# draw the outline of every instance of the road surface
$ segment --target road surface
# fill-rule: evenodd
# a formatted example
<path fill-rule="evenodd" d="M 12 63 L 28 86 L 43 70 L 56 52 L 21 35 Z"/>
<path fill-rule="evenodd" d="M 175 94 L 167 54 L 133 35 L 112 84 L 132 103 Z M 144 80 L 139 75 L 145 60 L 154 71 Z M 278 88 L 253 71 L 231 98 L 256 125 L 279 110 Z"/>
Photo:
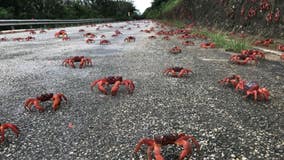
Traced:
<path fill-rule="evenodd" d="M 181 46 L 181 41 L 174 35 L 170 41 L 161 40 L 160 36 L 152 40 L 147 37 L 155 34 L 155 32 L 147 33 L 139 31 L 155 27 L 156 32 L 160 30 L 155 23 L 147 21 L 112 23 L 112 28 L 100 24 L 95 27 L 84 26 L 65 28 L 71 39 L 69 42 L 54 38 L 54 33 L 61 28 L 47 30 L 47 33 L 32 35 L 37 39 L 27 42 L 15 42 L 10 39 L 17 37 L 28 37 L 29 33 L 19 33 L 0 36 L 7 37 L 9 41 L 0 43 L 0 123 L 8 122 L 16 124 L 22 131 L 17 139 L 11 131 L 6 130 L 6 140 L 0 146 L 0 159 L 23 159 L 27 160 L 44 159 L 52 160 L 67 159 L 87 159 L 110 160 L 146 159 L 146 146 L 141 149 L 138 154 L 133 154 L 134 147 L 140 138 L 170 133 L 181 132 L 192 135 L 200 142 L 202 148 L 198 153 L 195 149 L 193 155 L 189 159 L 203 159 L 207 160 L 216 159 L 283 159 L 284 141 L 284 79 L 284 62 L 264 60 L 257 65 L 250 65 L 240 66 L 228 63 L 230 54 L 221 49 L 200 49 L 199 44 L 205 40 L 194 40 L 195 46 L 182 47 L 182 53 L 175 55 L 169 54 L 169 49 L 176 45 Z M 270 102 L 255 102 L 251 99 L 244 100 L 241 93 L 237 93 L 231 87 L 224 87 L 216 82 L 233 74 L 238 74 L 250 81 L 256 81 L 271 92 Z M 136 86 L 134 93 L 129 95 L 123 85 L 116 96 L 104 95 L 96 89 L 92 92 L 89 84 L 96 79 L 113 75 L 120 75 L 127 79 L 132 79 Z M 35 110 L 29 112 L 23 108 L 23 103 L 27 98 L 32 97 L 45 93 L 59 93 L 65 94 L 68 99 L 68 104 L 62 103 L 56 112 L 52 111 L 51 102 L 44 102 L 45 112 L 41 113 Z M 92 58 L 94 65 L 83 69 L 66 67 L 60 65 L 66 57 L 81 55 Z M 163 70 L 174 65 L 192 69 L 194 73 L 187 77 L 179 79 L 162 75 Z M 163 147 L 162 153 L 167 160 L 177 159 L 182 148 L 172 145 Z M 97 34 L 96 42 L 92 44 L 86 44 L 82 33 L 78 32 L 79 28 Z M 106 39 L 111 40 L 111 45 L 99 45 L 99 41 L 102 34 L 106 35 Z M 136 36 L 136 42 L 128 43 L 123 41 L 126 37 L 131 35 Z M 117 28 L 124 34 L 115 37 L 111 37 Z M 96 30 L 99 25 L 100 29 Z"/>

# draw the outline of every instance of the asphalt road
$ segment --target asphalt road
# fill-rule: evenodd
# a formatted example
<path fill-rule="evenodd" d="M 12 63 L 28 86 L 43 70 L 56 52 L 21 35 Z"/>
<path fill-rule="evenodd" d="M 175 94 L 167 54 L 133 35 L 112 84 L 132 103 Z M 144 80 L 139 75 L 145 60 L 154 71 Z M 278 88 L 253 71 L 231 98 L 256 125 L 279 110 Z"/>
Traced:
<path fill-rule="evenodd" d="M 165 41 L 160 38 L 149 40 L 148 36 L 156 34 L 140 32 L 141 29 L 148 29 L 156 24 L 144 21 L 138 21 L 129 23 L 112 23 L 113 28 L 101 27 L 99 31 L 94 27 L 85 26 L 65 28 L 71 37 L 71 41 L 64 41 L 54 38 L 54 33 L 60 29 L 49 30 L 44 34 L 35 34 L 35 41 L 25 42 L 13 42 L 10 38 L 30 36 L 27 32 L 5 35 L 11 41 L 5 42 L 0 42 L 0 122 L 5 123 L 9 122 L 17 125 L 21 131 L 20 135 L 17 139 L 10 130 L 6 130 L 6 140 L 0 146 L 0 159 L 6 160 L 11 159 L 46 159 L 50 160 L 67 159 L 87 159 L 110 160 L 146 159 L 146 147 L 143 147 L 137 155 L 133 154 L 134 147 L 140 138 L 169 133 L 181 132 L 192 135 L 200 142 L 201 148 L 200 152 L 195 151 L 189 159 L 242 159 L 271 159 L 276 160 L 284 158 L 284 71 L 284 62 L 264 60 L 257 65 L 240 66 L 228 63 L 229 54 L 221 49 L 200 49 L 199 45 L 203 40 L 194 40 L 196 46 L 182 47 L 182 53 L 175 55 L 169 54 L 168 50 L 175 45 L 182 45 L 175 35 L 170 41 Z M 232 74 L 239 74 L 245 79 L 258 82 L 263 86 L 268 88 L 271 93 L 270 102 L 255 102 L 250 99 L 244 101 L 241 94 L 228 87 L 224 87 L 216 82 L 221 79 Z M 134 93 L 129 95 L 123 85 L 116 96 L 104 95 L 97 90 L 91 91 L 90 84 L 93 80 L 112 75 L 120 75 L 127 79 L 133 80 L 136 86 Z M 25 99 L 45 93 L 58 93 L 64 93 L 68 99 L 68 104 L 62 103 L 60 107 L 56 112 L 52 111 L 51 102 L 41 103 L 46 107 L 46 111 L 42 113 L 35 110 L 31 112 L 26 111 L 23 106 Z M 83 69 L 65 67 L 60 64 L 66 57 L 81 55 L 92 58 L 94 65 Z M 161 72 L 168 67 L 179 66 L 193 69 L 193 74 L 185 78 L 180 79 L 164 76 Z M 92 44 L 86 44 L 82 33 L 77 32 L 80 28 L 99 36 L 105 34 L 112 44 L 103 46 L 99 45 L 99 38 Z M 171 145 L 163 147 L 163 154 L 166 160 L 177 159 L 182 148 Z M 123 42 L 123 39 L 130 35 L 136 36 L 136 42 L 130 43 Z M 124 34 L 117 37 L 110 37 L 117 28 Z M 69 122 L 73 124 L 73 128 L 68 127 Z M 123 30 L 120 26 L 126 26 Z M 136 24 L 141 25 L 138 29 Z M 131 30 L 126 29 L 131 26 Z"/>

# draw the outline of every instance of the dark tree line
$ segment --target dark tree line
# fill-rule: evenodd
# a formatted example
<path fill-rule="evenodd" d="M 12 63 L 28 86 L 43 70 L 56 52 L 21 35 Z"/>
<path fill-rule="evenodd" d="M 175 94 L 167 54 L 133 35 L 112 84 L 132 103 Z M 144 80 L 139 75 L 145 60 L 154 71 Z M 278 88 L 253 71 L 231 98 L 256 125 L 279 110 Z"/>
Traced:
<path fill-rule="evenodd" d="M 105 17 L 109 18 L 128 19 L 132 17 L 138 16 L 135 8 L 133 5 L 133 3 L 128 0 L 0 0 L 0 19 L 29 19 L 33 18 L 38 19 L 59 19 L 82 18 L 101 18 Z M 131 17 L 128 16 L 128 12 L 130 13 Z"/>

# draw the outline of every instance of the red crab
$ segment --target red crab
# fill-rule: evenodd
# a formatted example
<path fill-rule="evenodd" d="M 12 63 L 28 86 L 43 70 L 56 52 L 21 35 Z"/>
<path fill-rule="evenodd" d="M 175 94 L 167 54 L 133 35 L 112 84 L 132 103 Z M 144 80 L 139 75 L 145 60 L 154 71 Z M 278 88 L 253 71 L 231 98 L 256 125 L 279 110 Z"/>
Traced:
<path fill-rule="evenodd" d="M 267 39 L 265 40 L 258 40 L 253 43 L 255 45 L 262 45 L 267 47 L 274 42 L 273 41 L 272 39 Z"/>
<path fill-rule="evenodd" d="M 30 112 L 32 108 L 30 107 L 34 106 L 37 110 L 42 111 L 44 111 L 44 109 L 40 104 L 40 102 L 44 102 L 50 100 L 54 101 L 52 106 L 54 111 L 56 111 L 58 108 L 63 98 L 67 103 L 67 98 L 61 93 L 55 93 L 57 94 L 50 93 L 46 93 L 48 94 L 44 94 L 39 96 L 35 98 L 29 98 L 25 101 L 24 106 L 26 110 L 27 108 Z"/>
<path fill-rule="evenodd" d="M 209 38 L 205 35 L 201 34 L 192 34 L 192 38 L 196 38 L 205 39 Z"/>
<path fill-rule="evenodd" d="M 274 22 L 279 22 L 280 18 L 281 14 L 280 16 L 280 9 L 278 8 L 277 7 L 274 15 Z"/>
<path fill-rule="evenodd" d="M 136 38 L 132 36 L 129 36 L 125 38 L 124 41 L 125 42 L 135 42 Z"/>
<path fill-rule="evenodd" d="M 106 77 L 93 81 L 91 84 L 91 89 L 93 92 L 93 87 L 97 85 L 98 85 L 99 92 L 100 91 L 106 95 L 107 95 L 107 92 L 105 88 L 103 87 L 106 85 L 113 84 L 113 87 L 111 89 L 111 95 L 114 96 L 115 96 L 118 90 L 120 85 L 125 85 L 128 91 L 128 93 L 133 93 L 135 86 L 132 80 L 124 80 L 123 81 L 122 76 L 108 76 L 110 77 Z"/>
<path fill-rule="evenodd" d="M 24 39 L 27 41 L 35 40 L 35 37 L 29 36 Z"/>
<path fill-rule="evenodd" d="M 56 31 L 55 36 L 56 38 L 60 38 L 66 36 L 67 36 L 67 32 L 65 30 L 61 30 L 57 32 Z"/>
<path fill-rule="evenodd" d="M 245 15 L 245 5 L 242 5 L 241 11 L 240 15 L 243 16 Z"/>
<path fill-rule="evenodd" d="M 193 36 L 189 34 L 185 34 L 178 37 L 180 39 L 186 39 L 193 38 Z"/>
<path fill-rule="evenodd" d="M 24 38 L 19 37 L 17 38 L 13 38 L 13 41 L 24 41 L 26 39 Z"/>
<path fill-rule="evenodd" d="M 241 54 L 244 55 L 253 56 L 257 58 L 263 58 L 264 59 L 265 58 L 265 54 L 262 52 L 258 50 L 242 50 Z"/>
<path fill-rule="evenodd" d="M 117 35 L 122 34 L 119 30 L 115 30 L 115 34 Z"/>
<path fill-rule="evenodd" d="M 87 33 L 86 33 L 82 36 L 89 38 L 95 38 L 96 37 L 95 34 L 89 32 Z"/>
<path fill-rule="evenodd" d="M 283 60 L 284 60 L 284 53 L 280 55 L 280 59 Z"/>
<path fill-rule="evenodd" d="M 200 46 L 202 48 L 207 48 L 205 49 L 211 48 L 215 48 L 215 43 L 211 42 L 207 42 L 209 43 L 201 43 Z"/>
<path fill-rule="evenodd" d="M 70 37 L 66 35 L 67 36 L 63 36 L 62 40 L 65 41 L 71 40 L 71 38 Z"/>
<path fill-rule="evenodd" d="M 269 91 L 265 88 L 260 88 L 259 84 L 258 83 L 253 81 L 251 82 L 247 82 L 243 80 L 242 80 L 237 84 L 236 89 L 236 90 L 241 89 L 239 90 L 245 91 L 246 95 L 244 98 L 246 98 L 251 95 L 255 96 L 254 97 L 255 102 L 257 100 L 262 100 L 264 98 L 267 102 L 269 99 L 270 94 Z"/>
<path fill-rule="evenodd" d="M 261 0 L 260 5 L 260 10 L 261 10 L 265 11 L 270 9 L 271 7 L 271 5 L 268 0 Z"/>
<path fill-rule="evenodd" d="M 284 52 L 284 45 L 278 45 L 277 49 L 283 52 Z"/>
<path fill-rule="evenodd" d="M 165 36 L 161 39 L 166 40 L 170 40 L 170 37 L 169 36 Z"/>
<path fill-rule="evenodd" d="M 29 34 L 36 34 L 36 31 L 35 30 L 31 30 L 30 29 Z"/>
<path fill-rule="evenodd" d="M 46 31 L 42 29 L 42 30 L 39 31 L 39 33 L 46 33 Z"/>
<path fill-rule="evenodd" d="M 266 15 L 265 19 L 268 23 L 272 22 L 273 17 L 273 13 L 271 12 L 270 12 Z"/>
<path fill-rule="evenodd" d="M 186 35 L 190 33 L 190 31 L 185 29 L 178 29 L 173 33 L 176 34 L 186 34 Z"/>
<path fill-rule="evenodd" d="M 68 58 L 63 61 L 62 65 L 69 65 L 73 68 L 76 68 L 74 63 L 76 62 L 80 62 L 79 68 L 81 69 L 82 68 L 87 65 L 88 65 L 92 66 L 92 62 L 91 58 L 87 58 L 83 56 L 76 56 Z"/>
<path fill-rule="evenodd" d="M 146 29 L 147 30 L 140 30 L 143 32 L 147 33 L 151 33 L 151 31 Z"/>
<path fill-rule="evenodd" d="M 148 39 L 156 39 L 156 36 L 149 36 Z"/>
<path fill-rule="evenodd" d="M 7 41 L 9 40 L 5 37 L 1 38 L 0 37 L 0 41 Z"/>
<path fill-rule="evenodd" d="M 257 59 L 256 57 L 252 55 L 238 54 L 237 55 L 233 55 L 230 57 L 230 61 L 234 63 L 236 63 L 240 65 L 244 65 L 248 63 L 249 62 L 255 61 L 253 62 L 257 63 Z"/>
<path fill-rule="evenodd" d="M 251 7 L 248 12 L 248 18 L 251 18 L 257 15 L 255 14 L 257 13 L 255 8 Z"/>
<path fill-rule="evenodd" d="M 194 46 L 195 45 L 193 41 L 185 41 L 181 43 L 185 46 Z"/>
<path fill-rule="evenodd" d="M 107 45 L 111 44 L 111 42 L 107 40 L 101 40 L 100 43 L 100 45 Z"/>
<path fill-rule="evenodd" d="M 94 43 L 96 41 L 94 39 L 90 38 L 89 37 L 86 41 L 86 43 L 91 44 L 89 43 Z"/>
<path fill-rule="evenodd" d="M 170 53 L 175 54 L 181 53 L 181 48 L 178 46 L 176 46 L 170 49 Z"/>
<path fill-rule="evenodd" d="M 148 147 L 147 152 L 148 160 L 152 160 L 152 153 L 150 152 L 154 151 L 154 155 L 156 160 L 164 160 L 163 156 L 161 154 L 161 147 L 167 145 L 171 144 L 175 144 L 184 148 L 179 157 L 179 160 L 183 160 L 188 154 L 192 154 L 192 144 L 187 140 L 191 140 L 194 145 L 197 149 L 198 150 L 200 150 L 200 145 L 196 139 L 191 135 L 187 135 L 183 133 L 179 133 L 181 134 L 169 134 L 161 136 L 154 136 L 154 138 L 152 139 L 148 138 L 144 138 L 139 141 L 135 148 L 134 153 L 137 153 L 140 149 L 143 144 L 147 145 Z"/>
<path fill-rule="evenodd" d="M 218 82 L 225 85 L 231 85 L 235 88 L 241 79 L 240 75 L 233 75 L 229 77 L 226 77 L 223 79 L 219 81 Z"/>
<path fill-rule="evenodd" d="M 184 75 L 186 75 L 193 72 L 192 71 L 191 69 L 187 69 L 182 67 L 174 67 L 170 68 L 167 68 L 163 73 L 167 75 L 169 74 L 173 77 L 177 77 L 180 78 Z"/>
<path fill-rule="evenodd" d="M 79 32 L 85 32 L 85 30 L 83 29 L 79 29 Z"/>
<path fill-rule="evenodd" d="M 1 141 L 2 143 L 5 139 L 5 130 L 9 128 L 15 133 L 17 137 L 18 137 L 18 136 L 20 132 L 17 126 L 11 123 L 3 123 L 5 124 L 0 124 L 0 131 L 1 137 Z"/>

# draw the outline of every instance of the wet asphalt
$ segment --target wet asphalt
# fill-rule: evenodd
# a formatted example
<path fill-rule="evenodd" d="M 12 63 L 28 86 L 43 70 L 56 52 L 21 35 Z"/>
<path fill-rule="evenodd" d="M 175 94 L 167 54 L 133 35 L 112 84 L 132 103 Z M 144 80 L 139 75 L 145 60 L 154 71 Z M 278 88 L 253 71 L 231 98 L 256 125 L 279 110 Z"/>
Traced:
<path fill-rule="evenodd" d="M 71 38 L 70 42 L 54 38 L 54 33 L 60 28 L 47 30 L 48 33 L 32 35 L 37 39 L 27 42 L 13 42 L 11 38 L 29 36 L 28 32 L 4 35 L 0 35 L 0 38 L 7 37 L 9 41 L 0 43 L 0 123 L 15 123 L 22 131 L 17 139 L 10 130 L 6 130 L 6 140 L 0 144 L 0 159 L 23 159 L 27 160 L 44 159 L 51 160 L 84 159 L 111 160 L 146 159 L 146 147 L 142 147 L 138 154 L 133 154 L 134 147 L 140 138 L 171 133 L 184 133 L 192 135 L 200 142 L 202 148 L 199 152 L 195 150 L 192 156 L 186 158 L 207 160 L 220 159 L 233 159 L 238 160 L 264 159 L 279 160 L 284 158 L 284 70 L 284 63 L 280 61 L 263 60 L 257 65 L 238 66 L 227 62 L 231 54 L 221 49 L 200 49 L 199 44 L 205 40 L 194 40 L 195 46 L 183 47 L 177 36 L 173 36 L 170 41 L 161 40 L 161 36 L 149 41 L 148 36 L 156 34 L 140 32 L 141 29 L 148 29 L 157 25 L 149 21 L 136 21 L 128 23 L 112 23 L 112 29 L 101 24 L 96 27 L 89 27 L 85 26 L 64 28 Z M 243 94 L 235 92 L 231 87 L 222 87 L 217 81 L 233 74 L 239 74 L 245 79 L 251 81 L 257 81 L 260 85 L 269 89 L 271 96 L 269 102 L 255 102 L 251 99 L 246 100 L 242 98 Z M 125 79 L 133 80 L 136 86 L 134 93 L 129 95 L 123 85 L 116 96 L 104 95 L 96 89 L 92 92 L 89 83 L 104 76 L 121 75 Z M 46 93 L 59 93 L 65 94 L 68 99 L 68 104 L 62 103 L 56 113 L 51 109 L 51 102 L 42 102 L 46 112 L 39 112 L 34 109 L 32 113 L 24 109 L 23 103 L 27 98 L 36 96 Z M 60 65 L 66 57 L 81 55 L 92 58 L 94 65 L 83 69 L 66 67 Z M 193 69 L 193 74 L 181 79 L 165 76 L 161 73 L 167 67 L 179 66 Z M 163 154 L 166 160 L 176 160 L 182 148 L 173 145 L 163 147 Z M 97 35 L 96 42 L 92 44 L 86 44 L 82 33 L 77 32 L 80 28 Z M 176 45 L 182 46 L 182 53 L 175 55 L 168 53 L 169 49 Z M 102 34 L 106 35 L 106 39 L 111 41 L 111 45 L 99 45 L 99 41 Z M 122 40 L 131 35 L 136 37 L 136 42 L 127 43 Z M 117 37 L 111 37 L 117 28 L 124 34 Z M 155 28 L 156 33 L 162 28 Z M 68 126 L 71 122 L 72 127 Z M 95 29 L 100 26 L 99 30 Z"/>

